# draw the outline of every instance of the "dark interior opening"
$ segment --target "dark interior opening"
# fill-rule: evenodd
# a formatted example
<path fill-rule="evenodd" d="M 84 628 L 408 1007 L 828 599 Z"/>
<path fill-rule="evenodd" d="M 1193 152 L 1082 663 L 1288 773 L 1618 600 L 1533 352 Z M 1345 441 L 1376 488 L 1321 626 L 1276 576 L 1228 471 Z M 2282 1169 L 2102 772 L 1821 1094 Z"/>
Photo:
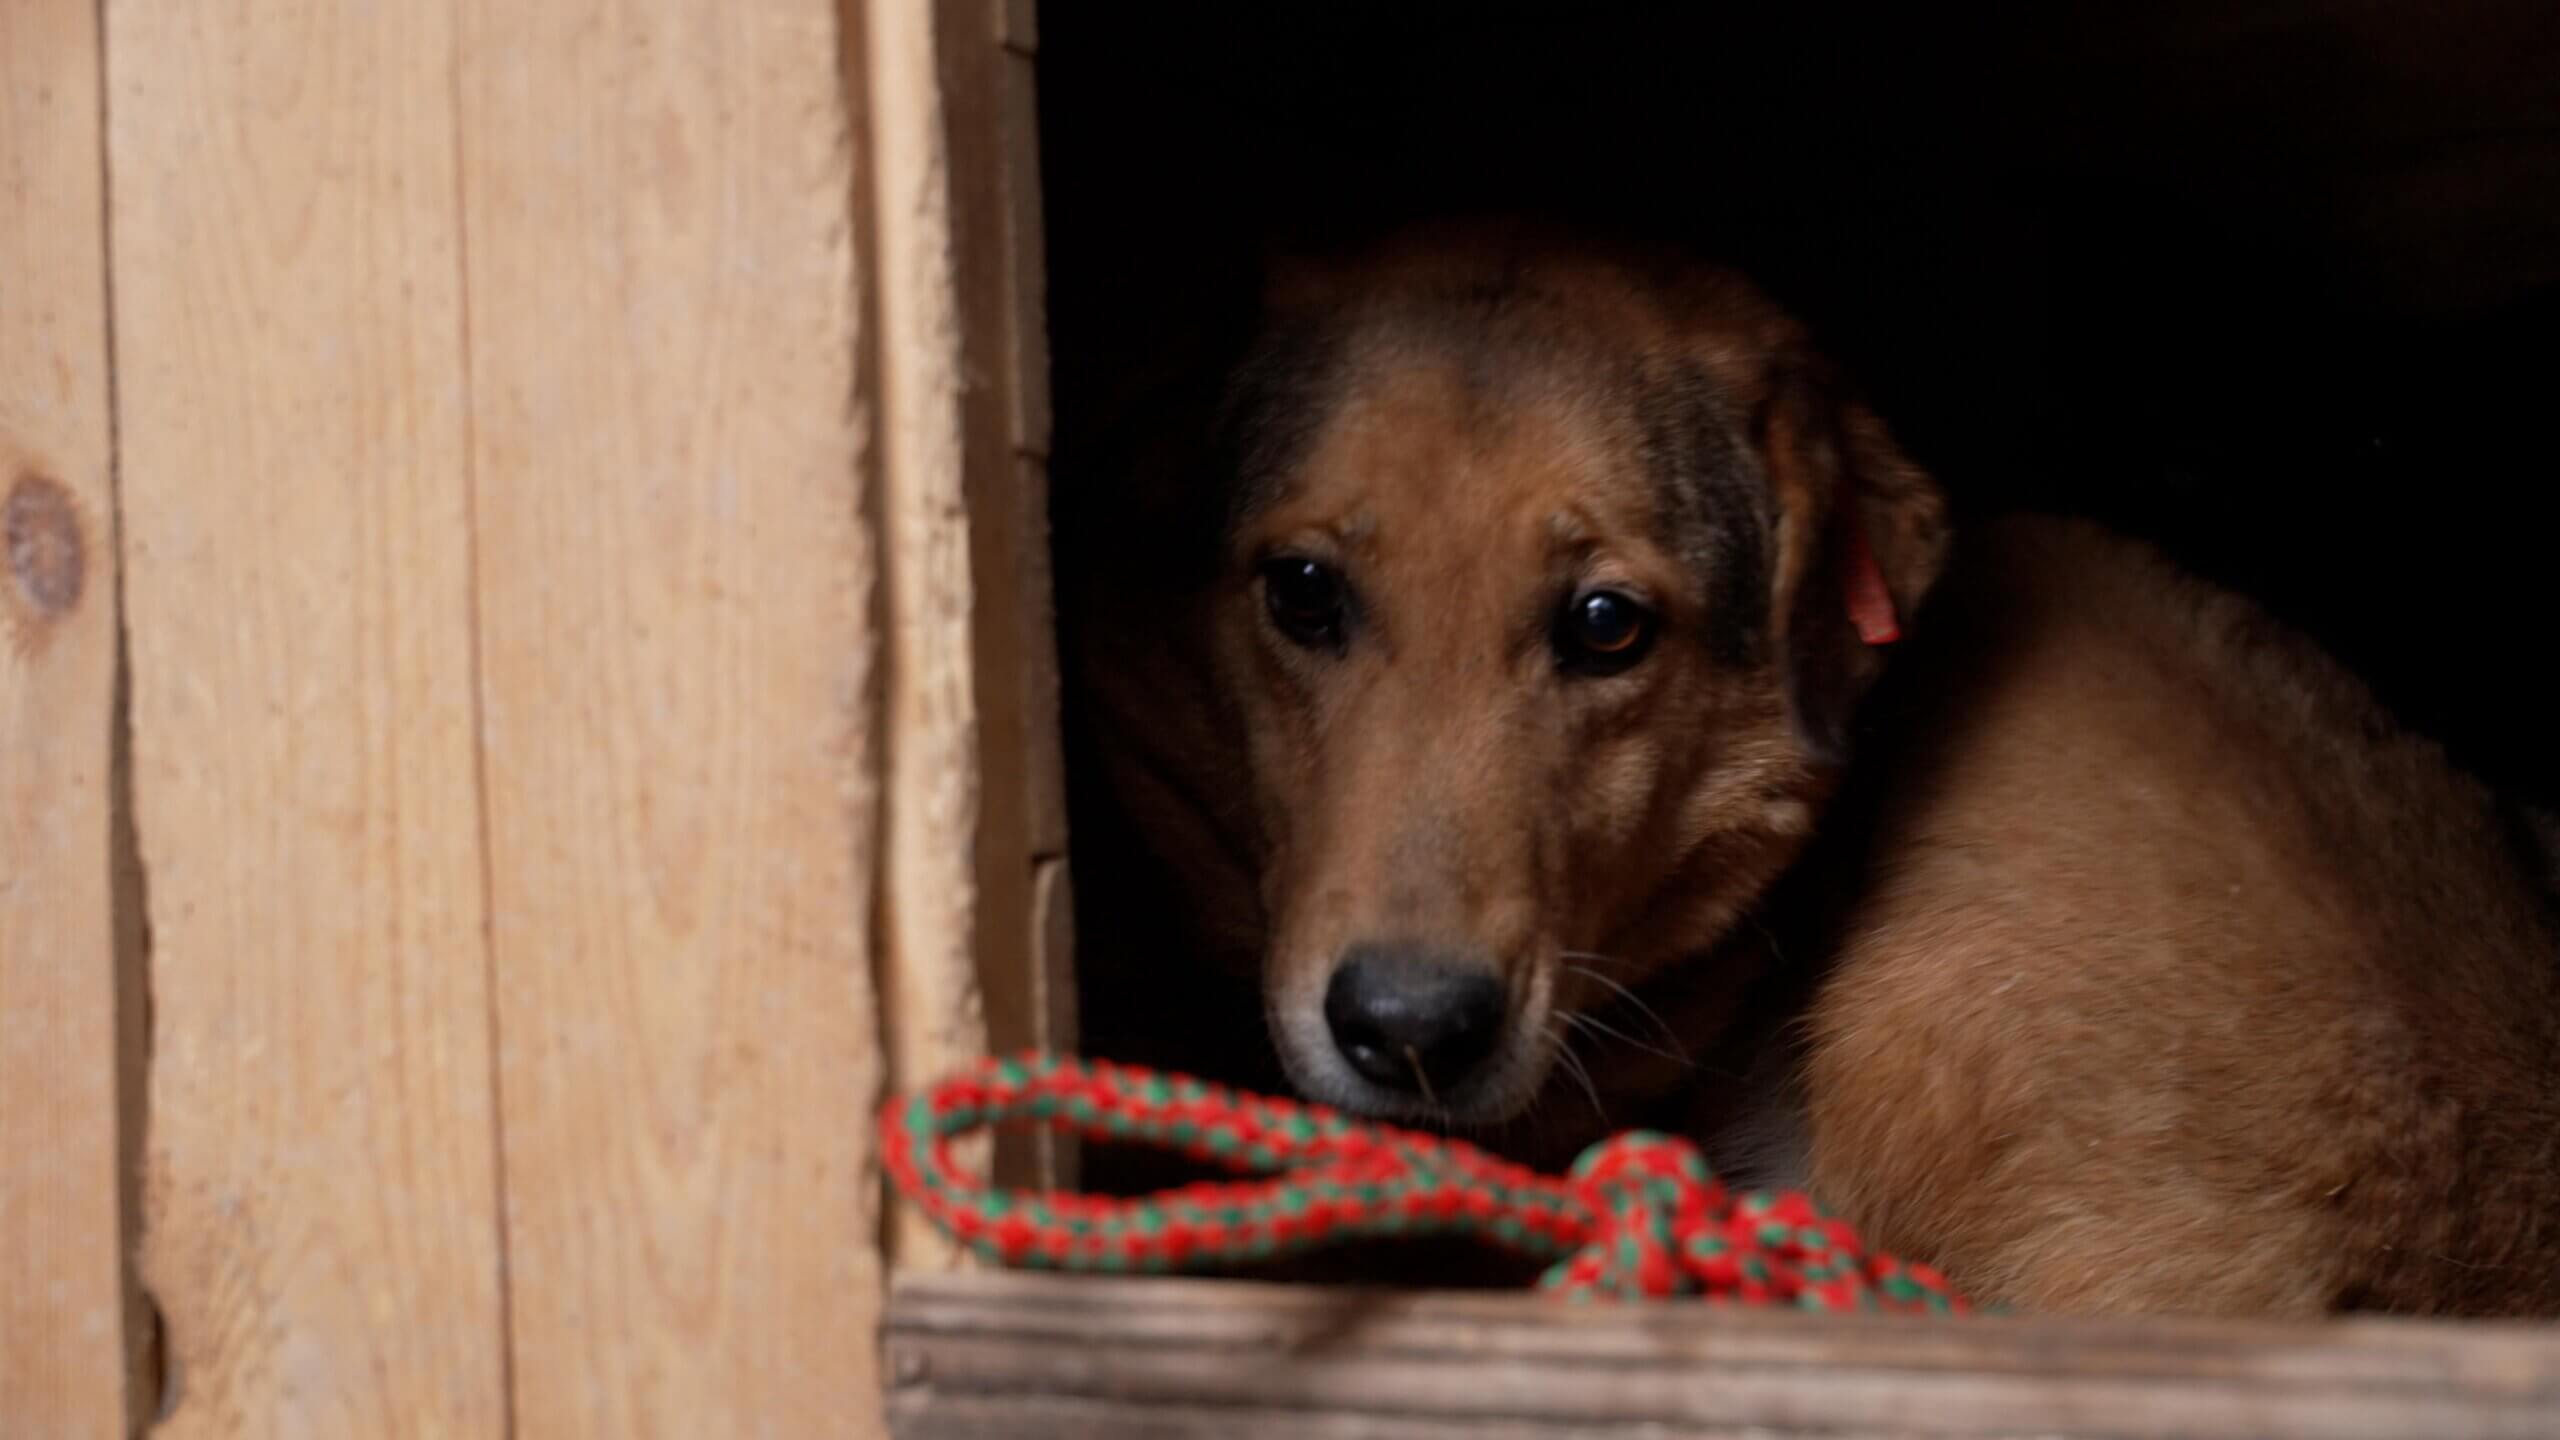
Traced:
<path fill-rule="evenodd" d="M 2543 0 L 2171 0 L 2126 5 L 1306 4 L 1121 3 L 1045 6 L 1041 42 L 1042 134 L 1056 407 L 1055 505 L 1070 507 L 1132 397 L 1212 368 L 1267 248 L 1353 237 L 1408 218 L 1491 206 L 1644 229 L 1739 264 L 1806 318 L 1964 510 L 2022 506 L 2092 515 L 2152 540 L 2321 638 L 2405 718 L 2507 794 L 2560 807 L 2560 712 L 2536 676 L 2549 643 L 2549 412 L 2560 391 L 2560 7 Z M 1087 953 L 1132 941 L 1094 926 L 1144 903 L 1083 888 L 1110 837 L 1077 816 Z"/>
<path fill-rule="evenodd" d="M 1265 247 L 1362 231 L 1454 208 L 1518 208 L 1654 229 L 1736 261 L 1810 319 L 1961 503 L 2091 513 L 2149 537 L 2320 635 L 2407 716 L 2505 788 L 2560 802 L 2554 707 L 2530 681 L 2547 632 L 2545 495 L 2559 466 L 2545 419 L 2560 394 L 2560 8 L 2538 0 L 2182 0 L 2134 5 L 1477 4 L 1056 5 L 1042 19 L 1043 147 L 1062 490 L 1075 484 L 1078 426 L 1244 301 Z"/>

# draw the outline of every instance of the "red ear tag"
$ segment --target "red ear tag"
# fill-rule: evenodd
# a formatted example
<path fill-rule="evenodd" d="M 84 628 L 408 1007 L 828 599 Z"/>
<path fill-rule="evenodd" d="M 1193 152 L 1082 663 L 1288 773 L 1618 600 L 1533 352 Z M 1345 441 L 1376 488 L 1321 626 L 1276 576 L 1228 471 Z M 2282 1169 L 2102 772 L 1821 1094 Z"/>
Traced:
<path fill-rule="evenodd" d="M 1893 601 L 1863 530 L 1853 512 L 1848 518 L 1846 540 L 1848 572 L 1846 580 L 1846 598 L 1849 615 L 1862 640 L 1870 646 L 1883 646 L 1899 640 L 1901 632 Z"/>

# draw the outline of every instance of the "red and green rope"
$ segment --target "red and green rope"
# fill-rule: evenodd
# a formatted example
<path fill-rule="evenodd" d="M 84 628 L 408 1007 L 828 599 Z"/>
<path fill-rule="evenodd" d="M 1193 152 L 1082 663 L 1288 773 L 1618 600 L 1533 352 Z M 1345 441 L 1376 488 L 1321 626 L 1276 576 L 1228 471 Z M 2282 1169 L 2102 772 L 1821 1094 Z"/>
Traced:
<path fill-rule="evenodd" d="M 1852 1229 L 1794 1191 L 1734 1191 L 1717 1179 L 1694 1144 L 1655 1132 L 1627 1132 L 1591 1147 L 1562 1179 L 1538 1174 L 1462 1142 L 1355 1120 L 1328 1109 L 1105 1062 L 1039 1056 L 989 1060 L 923 1093 L 890 1099 L 882 1111 L 883 1150 L 893 1183 L 940 1229 L 977 1254 L 1010 1267 L 1158 1274 L 1258 1262 L 1358 1238 L 1456 1234 L 1476 1237 L 1550 1263 L 1540 1288 L 1574 1299 L 1697 1296 L 1711 1302 L 1807 1309 L 1958 1313 L 1968 1308 L 1934 1269 L 1867 1252 Z M 980 1129 L 1026 1125 L 1169 1149 L 1257 1178 L 1203 1183 L 1136 1198 L 996 1190 L 958 1166 L 949 1141 Z"/>

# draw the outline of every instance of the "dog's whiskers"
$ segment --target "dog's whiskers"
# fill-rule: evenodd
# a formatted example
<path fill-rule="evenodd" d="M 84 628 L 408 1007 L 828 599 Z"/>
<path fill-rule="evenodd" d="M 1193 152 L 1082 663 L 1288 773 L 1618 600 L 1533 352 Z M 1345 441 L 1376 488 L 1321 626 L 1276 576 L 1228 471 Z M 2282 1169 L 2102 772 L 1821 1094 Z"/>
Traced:
<path fill-rule="evenodd" d="M 1695 1064 L 1687 1053 L 1677 1053 L 1642 1041 L 1587 1014 L 1567 1011 L 1563 1017 L 1566 1023 L 1574 1028 L 1619 1042 L 1637 1051 L 1686 1068 Z"/>
<path fill-rule="evenodd" d="M 1682 1064 L 1690 1063 L 1687 1051 L 1673 1027 L 1647 1002 L 1630 987 L 1590 965 L 1576 962 L 1620 963 L 1609 957 L 1588 952 L 1566 951 L 1559 956 L 1567 969 L 1590 979 L 1612 991 L 1622 1002 L 1647 1021 L 1659 1032 L 1667 1046 L 1679 1053 L 1674 1057 Z"/>
<path fill-rule="evenodd" d="M 1603 1125 L 1607 1124 L 1607 1113 L 1594 1080 L 1586 1064 L 1573 1050 L 1569 1036 L 1559 1029 L 1550 1032 L 1557 1060 L 1564 1070 L 1578 1082 Z"/>
<path fill-rule="evenodd" d="M 1755 915 L 1747 912 L 1741 918 L 1758 933 L 1767 947 L 1773 961 L 1781 968 L 1787 966 L 1787 958 L 1775 933 Z"/>
<path fill-rule="evenodd" d="M 1505 1122 L 1503 1134 L 1509 1135 L 1515 1127 L 1524 1127 L 1534 1131 L 1543 1121 L 1544 1094 L 1542 1087 L 1530 1095 L 1528 1103 L 1522 1114 L 1513 1120 Z"/>
<path fill-rule="evenodd" d="M 1404 1047 L 1404 1053 L 1426 1103 L 1436 1110 L 1444 1109 L 1438 1101 L 1419 1056 L 1416 1047 L 1408 1045 Z"/>

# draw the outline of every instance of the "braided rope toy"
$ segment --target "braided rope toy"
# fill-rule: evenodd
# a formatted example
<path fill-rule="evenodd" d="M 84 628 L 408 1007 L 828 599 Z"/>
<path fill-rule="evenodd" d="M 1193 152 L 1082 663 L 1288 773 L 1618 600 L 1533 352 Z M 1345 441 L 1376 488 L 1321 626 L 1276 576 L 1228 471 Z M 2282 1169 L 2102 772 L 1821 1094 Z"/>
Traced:
<path fill-rule="evenodd" d="M 990 1059 L 926 1092 L 888 1100 L 880 1117 L 886 1166 L 897 1188 L 944 1232 L 975 1253 L 1008 1266 L 1084 1271 L 1157 1273 L 1268 1260 L 1355 1238 L 1429 1234 L 1473 1236 L 1550 1263 L 1538 1287 L 1570 1299 L 1698 1296 L 1710 1303 L 1791 1306 L 1807 1310 L 1964 1313 L 1969 1307 L 1934 1269 L 1865 1252 L 1853 1230 L 1795 1191 L 1732 1191 L 1712 1174 L 1695 1145 L 1657 1132 L 1627 1132 L 1590 1147 L 1562 1180 L 1507 1163 L 1467 1143 L 1355 1120 L 1335 1111 L 1111 1063 L 1032 1056 Z M 978 1129 L 1025 1124 L 1163 1148 L 1264 1178 L 1196 1184 L 1138 1198 L 995 1190 L 959 1169 L 948 1142 Z"/>

